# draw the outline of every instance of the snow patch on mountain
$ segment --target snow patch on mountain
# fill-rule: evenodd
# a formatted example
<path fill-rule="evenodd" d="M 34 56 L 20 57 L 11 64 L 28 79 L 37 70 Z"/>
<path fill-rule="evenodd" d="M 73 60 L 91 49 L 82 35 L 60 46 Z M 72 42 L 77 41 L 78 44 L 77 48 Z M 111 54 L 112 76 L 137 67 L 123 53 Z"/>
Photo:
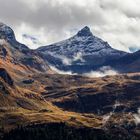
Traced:
<path fill-rule="evenodd" d="M 95 51 L 99 51 L 103 49 L 110 49 L 110 48 L 112 49 L 110 45 L 106 42 L 99 38 L 95 36 L 91 33 L 89 28 L 87 27 L 85 27 L 74 36 L 70 38 L 60 42 L 47 46 L 39 48 L 38 50 L 42 50 L 47 52 L 51 52 L 55 54 L 68 55 L 66 56 L 73 55 L 73 57 L 75 53 L 80 53 L 80 52 L 84 55 L 90 55 L 95 53 Z"/>
<path fill-rule="evenodd" d="M 70 59 L 72 59 L 74 56 L 76 59 L 80 59 L 82 61 L 84 60 L 80 58 L 82 57 L 80 56 L 87 56 L 91 55 L 102 56 L 108 56 L 108 55 L 112 56 L 116 56 L 116 55 L 120 56 L 126 54 L 123 52 L 119 51 L 112 48 L 111 47 L 107 42 L 93 35 L 88 27 L 86 26 L 75 35 L 72 37 L 63 41 L 47 46 L 41 47 L 38 49 L 36 50 L 41 51 L 45 54 L 50 53 L 54 55 L 59 55 L 64 56 Z"/>

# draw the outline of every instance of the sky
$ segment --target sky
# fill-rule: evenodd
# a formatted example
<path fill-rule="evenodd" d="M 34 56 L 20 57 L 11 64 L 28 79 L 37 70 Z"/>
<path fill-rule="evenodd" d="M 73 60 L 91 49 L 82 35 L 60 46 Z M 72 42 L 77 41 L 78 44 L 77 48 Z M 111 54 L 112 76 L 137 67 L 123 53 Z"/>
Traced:
<path fill-rule="evenodd" d="M 114 48 L 125 51 L 135 51 L 140 49 L 140 0 L 0 0 L 0 21 L 10 26 L 15 32 L 17 40 L 27 45 L 31 48 L 34 49 L 38 47 L 54 43 L 68 38 L 72 36 L 85 26 L 89 26 L 94 35 L 99 37 L 106 41 Z"/>

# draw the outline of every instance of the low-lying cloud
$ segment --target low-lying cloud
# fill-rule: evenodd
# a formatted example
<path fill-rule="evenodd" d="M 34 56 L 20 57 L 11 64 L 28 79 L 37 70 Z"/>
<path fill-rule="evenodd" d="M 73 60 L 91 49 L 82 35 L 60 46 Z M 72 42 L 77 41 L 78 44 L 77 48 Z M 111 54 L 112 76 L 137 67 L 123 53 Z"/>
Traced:
<path fill-rule="evenodd" d="M 57 68 L 53 66 L 49 65 L 51 69 L 55 72 L 59 74 L 66 75 L 78 75 L 75 73 L 70 72 L 72 71 L 66 71 L 60 70 Z"/>
<path fill-rule="evenodd" d="M 73 61 L 72 59 L 62 55 L 53 54 L 52 52 L 48 52 L 49 54 L 50 55 L 60 60 L 61 61 L 63 65 L 71 65 Z"/>
<path fill-rule="evenodd" d="M 63 64 L 64 65 L 68 66 L 69 65 L 73 65 L 71 64 L 77 61 L 80 61 L 81 63 L 85 62 L 85 59 L 84 61 L 83 56 L 81 52 L 76 53 L 70 58 L 69 56 L 69 58 L 63 55 L 53 54 L 55 53 L 49 52 L 48 53 L 48 54 L 54 57 L 59 59 Z"/>
<path fill-rule="evenodd" d="M 140 124 L 140 109 L 139 107 L 138 112 L 137 114 L 133 114 L 134 120 L 136 124 Z"/>
<path fill-rule="evenodd" d="M 84 76 L 92 78 L 99 77 L 103 77 L 109 75 L 117 75 L 118 73 L 118 72 L 112 69 L 111 68 L 111 67 L 106 66 L 101 68 L 99 69 L 101 70 L 96 71 L 92 71 L 88 73 L 84 73 L 80 76 Z M 64 71 L 57 68 L 55 66 L 49 65 L 52 70 L 59 74 L 68 75 L 78 75 L 78 73 L 74 73 L 71 71 Z"/>
<path fill-rule="evenodd" d="M 115 75 L 119 73 L 110 67 L 106 66 L 101 68 L 97 71 L 92 71 L 88 73 L 85 73 L 84 76 L 91 77 L 91 78 L 94 77 L 103 77 L 109 75 Z"/>

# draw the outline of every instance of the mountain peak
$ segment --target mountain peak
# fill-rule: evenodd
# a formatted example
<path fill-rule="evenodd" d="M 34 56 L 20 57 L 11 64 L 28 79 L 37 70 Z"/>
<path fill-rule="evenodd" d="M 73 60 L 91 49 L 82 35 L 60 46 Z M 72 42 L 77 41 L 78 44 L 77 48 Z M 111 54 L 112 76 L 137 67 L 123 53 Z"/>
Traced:
<path fill-rule="evenodd" d="M 89 27 L 87 26 L 86 26 L 80 30 L 77 34 L 79 36 L 93 36 L 92 32 L 91 32 Z"/>
<path fill-rule="evenodd" d="M 7 25 L 0 22 L 0 39 L 13 40 L 15 40 L 15 35 L 13 30 L 8 26 Z"/>
<path fill-rule="evenodd" d="M 16 39 L 14 31 L 13 32 L 12 28 L 1 22 L 0 23 L 0 39 L 4 40 L 11 44 L 11 46 L 17 49 L 17 48 L 23 51 L 24 49 L 24 51 L 29 49 L 26 45 L 19 43 Z"/>

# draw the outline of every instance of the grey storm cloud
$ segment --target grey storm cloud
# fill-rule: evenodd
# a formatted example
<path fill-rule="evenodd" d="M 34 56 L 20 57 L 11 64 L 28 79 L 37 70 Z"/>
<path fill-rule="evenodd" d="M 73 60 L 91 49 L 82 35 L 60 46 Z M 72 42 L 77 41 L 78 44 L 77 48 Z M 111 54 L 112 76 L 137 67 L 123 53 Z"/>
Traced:
<path fill-rule="evenodd" d="M 60 4 L 57 0 L 55 5 L 54 2 L 49 1 L 45 2 L 44 1 L 40 1 L 40 4 L 37 4 L 39 3 L 32 0 L 30 1 L 35 2 L 38 7 L 34 7 L 34 8 L 28 3 L 26 3 L 20 0 L 16 0 L 10 1 L 12 0 L 7 0 L 3 1 L 1 0 L 0 3 L 1 7 L 0 8 L 0 14 L 1 18 L 9 22 L 13 22 L 15 24 L 24 22 L 30 24 L 31 26 L 38 27 L 48 27 L 61 28 L 61 29 L 66 27 L 64 26 L 74 26 L 75 23 L 78 27 L 80 23 L 81 27 L 82 26 L 86 24 L 90 24 L 93 23 L 97 24 L 101 24 L 105 22 L 105 19 L 103 15 L 102 17 L 102 13 L 99 9 L 99 8 L 94 6 L 93 9 L 87 9 L 89 8 L 85 6 L 85 7 L 72 4 L 66 4 L 68 3 L 62 4 Z"/>
<path fill-rule="evenodd" d="M 94 34 L 109 42 L 114 48 L 126 51 L 129 51 L 129 48 L 135 48 L 140 49 L 139 39 L 140 41 L 140 8 L 139 10 L 140 0 L 114 0 L 116 1 L 110 0 L 38 0 L 31 0 L 27 1 L 23 0 L 0 0 L 0 20 L 5 23 L 11 26 L 15 31 L 18 40 L 28 45 L 32 48 L 38 47 L 42 45 L 46 45 L 51 43 L 65 39 L 76 33 L 80 29 L 85 26 L 90 26 L 93 33 Z M 28 38 L 24 38 L 23 33 L 33 37 L 38 38 L 39 42 L 35 44 Z"/>

